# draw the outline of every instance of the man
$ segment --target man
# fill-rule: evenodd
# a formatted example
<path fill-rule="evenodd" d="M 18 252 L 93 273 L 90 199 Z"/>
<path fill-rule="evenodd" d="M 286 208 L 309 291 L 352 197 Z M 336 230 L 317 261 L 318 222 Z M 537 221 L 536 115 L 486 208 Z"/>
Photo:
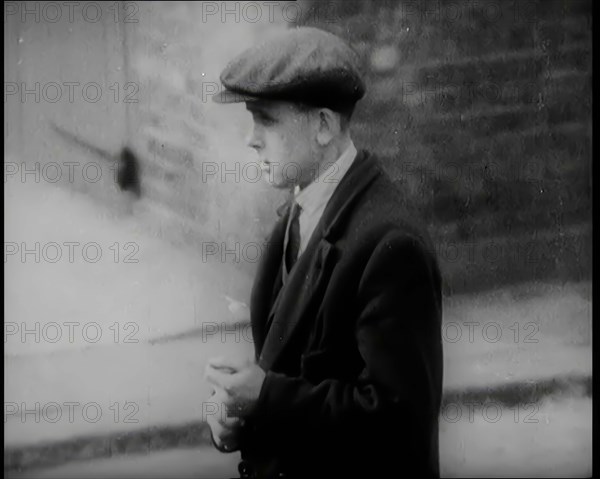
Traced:
<path fill-rule="evenodd" d="M 249 146 L 256 149 L 264 172 L 274 187 L 292 189 L 292 196 L 282 209 L 257 273 L 251 297 L 251 321 L 255 351 L 253 362 L 226 358 L 210 360 L 205 373 L 215 392 L 210 400 L 222 405 L 229 414 L 207 417 L 216 447 L 223 452 L 241 450 L 242 460 L 239 467 L 242 477 L 439 477 L 438 418 L 442 392 L 441 277 L 427 233 L 415 226 L 403 199 L 372 153 L 356 150 L 349 133 L 349 124 L 355 104 L 366 93 L 355 53 L 339 38 L 316 28 L 294 28 L 265 43 L 248 49 L 229 64 L 220 77 L 225 88 L 214 100 L 220 103 L 245 101 L 255 123 Z"/>

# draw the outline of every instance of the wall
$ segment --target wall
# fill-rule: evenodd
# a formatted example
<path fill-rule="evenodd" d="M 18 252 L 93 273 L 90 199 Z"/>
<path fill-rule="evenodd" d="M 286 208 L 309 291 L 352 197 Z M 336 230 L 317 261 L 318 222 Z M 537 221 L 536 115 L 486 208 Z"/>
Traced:
<path fill-rule="evenodd" d="M 93 197 L 100 208 L 119 215 L 131 215 L 151 233 L 202 254 L 209 246 L 218 250 L 213 259 L 221 262 L 223 253 L 230 255 L 225 259 L 252 273 L 257 261 L 245 261 L 240 252 L 247 244 L 262 245 L 274 221 L 276 208 L 285 198 L 258 177 L 254 154 L 243 142 L 252 120 L 242 105 L 215 105 L 210 98 L 221 89 L 219 74 L 229 60 L 251 43 L 288 25 L 280 15 L 270 22 L 267 15 L 254 22 L 245 21 L 254 14 L 239 2 L 228 7 L 212 2 L 86 2 L 69 7 L 51 2 L 16 2 L 5 11 L 5 161 L 5 176 L 25 182 L 49 182 Z M 127 144 L 140 160 L 142 199 L 133 201 L 119 190 L 115 177 L 119 151 Z"/>
<path fill-rule="evenodd" d="M 544 279 L 579 280 L 591 276 L 591 204 L 592 192 L 591 95 L 592 89 L 591 2 L 553 0 L 540 2 L 456 1 L 417 2 L 403 1 L 331 2 L 328 13 L 319 15 L 319 3 L 303 1 L 305 16 L 299 23 L 318 26 L 343 36 L 362 55 L 369 91 L 356 110 L 353 134 L 359 144 L 378 153 L 392 177 L 418 207 L 433 236 L 445 273 L 447 293 L 480 289 L 515 281 Z"/>

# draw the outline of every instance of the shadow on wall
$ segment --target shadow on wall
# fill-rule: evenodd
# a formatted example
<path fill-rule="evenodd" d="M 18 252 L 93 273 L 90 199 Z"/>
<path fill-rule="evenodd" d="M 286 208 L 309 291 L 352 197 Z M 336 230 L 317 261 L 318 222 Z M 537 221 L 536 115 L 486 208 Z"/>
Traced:
<path fill-rule="evenodd" d="M 123 192 L 127 192 L 137 199 L 141 198 L 140 161 L 137 156 L 130 147 L 125 146 L 116 154 L 112 154 L 106 150 L 98 147 L 74 134 L 69 132 L 55 124 L 51 122 L 51 127 L 54 131 L 68 142 L 71 143 L 111 164 L 116 172 L 116 182 L 119 188 Z"/>

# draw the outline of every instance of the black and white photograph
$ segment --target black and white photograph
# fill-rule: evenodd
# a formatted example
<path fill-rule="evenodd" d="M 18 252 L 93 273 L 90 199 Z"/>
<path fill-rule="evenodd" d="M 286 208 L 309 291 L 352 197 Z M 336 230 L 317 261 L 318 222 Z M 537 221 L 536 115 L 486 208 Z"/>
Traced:
<path fill-rule="evenodd" d="M 128 479 L 559 477 L 592 477 L 592 0 L 81 1 L 4 1 L 4 476 L 13 479 Z"/>

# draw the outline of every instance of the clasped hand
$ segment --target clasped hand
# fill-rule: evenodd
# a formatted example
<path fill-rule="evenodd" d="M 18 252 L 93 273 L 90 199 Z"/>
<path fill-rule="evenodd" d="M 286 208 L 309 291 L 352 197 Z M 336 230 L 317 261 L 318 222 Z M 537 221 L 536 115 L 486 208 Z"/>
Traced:
<path fill-rule="evenodd" d="M 210 400 L 216 404 L 216 414 L 209 414 L 206 419 L 210 427 L 217 445 L 228 451 L 237 449 L 239 446 L 238 442 L 239 430 L 244 423 L 244 417 L 251 411 L 259 396 L 266 374 L 255 362 L 247 360 L 237 360 L 229 358 L 214 358 L 208 361 L 205 372 L 205 378 L 213 387 L 213 393 Z"/>

